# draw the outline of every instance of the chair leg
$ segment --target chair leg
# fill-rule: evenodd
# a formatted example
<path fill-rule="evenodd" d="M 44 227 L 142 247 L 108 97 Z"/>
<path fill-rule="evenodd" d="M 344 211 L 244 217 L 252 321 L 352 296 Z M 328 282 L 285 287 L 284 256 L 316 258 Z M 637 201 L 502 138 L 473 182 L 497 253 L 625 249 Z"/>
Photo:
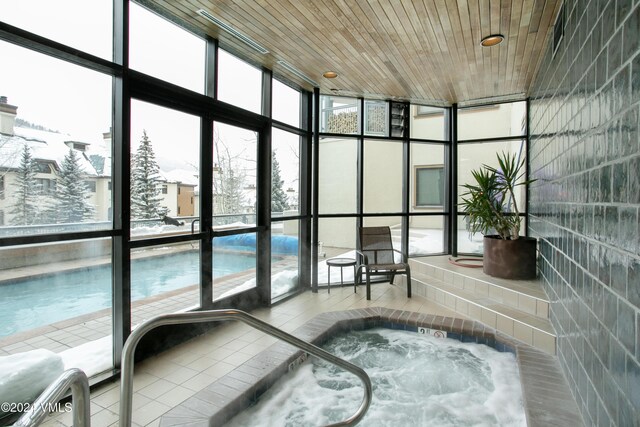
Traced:
<path fill-rule="evenodd" d="M 369 272 L 368 268 L 365 268 L 364 274 L 366 275 L 366 298 L 367 300 L 371 300 L 371 296 L 370 281 Z"/>
<path fill-rule="evenodd" d="M 358 286 L 357 278 L 356 267 L 354 264 L 354 293 L 357 293 L 357 284 Z"/>
<path fill-rule="evenodd" d="M 390 284 L 392 284 L 393 286 L 394 282 L 393 284 L 395 277 L 395 272 L 392 272 L 390 275 Z"/>
<path fill-rule="evenodd" d="M 411 289 L 411 274 L 410 269 L 407 265 L 406 273 L 407 283 L 407 294 L 408 298 L 411 298 L 412 294 Z"/>

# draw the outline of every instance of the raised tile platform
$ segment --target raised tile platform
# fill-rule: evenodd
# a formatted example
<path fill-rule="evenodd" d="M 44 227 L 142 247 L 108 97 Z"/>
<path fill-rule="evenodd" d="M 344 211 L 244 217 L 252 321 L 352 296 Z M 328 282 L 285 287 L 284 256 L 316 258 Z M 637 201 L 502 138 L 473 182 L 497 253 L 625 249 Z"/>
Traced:
<path fill-rule="evenodd" d="M 449 261 L 449 256 L 413 258 L 409 260 L 412 271 L 412 288 L 413 292 L 465 316 L 483 323 L 527 344 L 553 355 L 556 353 L 556 335 L 549 320 L 549 301 L 539 280 L 508 280 L 492 277 L 483 273 L 481 268 L 470 268 L 453 265 Z"/>

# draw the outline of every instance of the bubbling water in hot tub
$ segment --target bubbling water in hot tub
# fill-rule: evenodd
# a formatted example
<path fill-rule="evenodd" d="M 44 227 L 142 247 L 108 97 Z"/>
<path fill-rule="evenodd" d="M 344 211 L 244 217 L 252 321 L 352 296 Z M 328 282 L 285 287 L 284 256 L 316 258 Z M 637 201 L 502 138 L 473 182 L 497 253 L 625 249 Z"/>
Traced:
<path fill-rule="evenodd" d="M 433 426 L 448 427 L 471 426 L 526 426 L 518 368 L 513 354 L 500 352 L 485 345 L 432 337 L 412 332 L 375 328 L 363 331 L 354 331 L 336 336 L 323 345 L 324 349 L 365 369 L 373 382 L 373 402 L 360 426 Z M 362 399 L 363 391 L 359 380 L 354 376 L 326 362 L 314 358 L 280 380 L 261 397 L 257 404 L 244 411 L 229 422 L 226 426 L 311 426 L 324 425 L 341 421 L 354 413 Z"/>

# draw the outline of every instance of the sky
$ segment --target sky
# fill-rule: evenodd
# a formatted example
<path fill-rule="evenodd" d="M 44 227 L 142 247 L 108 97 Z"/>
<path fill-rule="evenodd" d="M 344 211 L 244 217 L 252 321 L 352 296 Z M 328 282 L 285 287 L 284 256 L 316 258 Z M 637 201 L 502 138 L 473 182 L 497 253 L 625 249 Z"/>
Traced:
<path fill-rule="evenodd" d="M 18 106 L 18 118 L 70 135 L 74 139 L 97 144 L 111 127 L 112 77 L 0 41 L 0 96 L 7 96 L 9 104 Z M 90 9 L 86 0 L 0 0 L 0 20 L 106 59 L 111 59 L 112 17 L 111 0 L 92 0 Z M 200 93 L 204 91 L 205 42 L 143 8 L 131 3 L 130 64 L 132 68 Z M 199 118 L 140 101 L 134 100 L 132 104 L 131 131 L 132 151 L 137 148 L 144 129 L 151 140 L 161 166 L 170 169 L 189 169 L 198 164 Z M 261 76 L 259 70 L 222 51 L 221 60 L 219 99 L 259 113 Z M 299 112 L 299 93 L 277 81 L 274 85 L 274 118 L 296 125 Z M 279 141 L 286 140 L 287 149 L 276 148 L 286 186 L 297 186 L 297 158 L 291 155 L 288 145 L 297 145 L 298 137 L 279 132 Z M 248 139 L 247 130 L 226 126 L 217 126 L 218 135 L 231 145 Z"/>

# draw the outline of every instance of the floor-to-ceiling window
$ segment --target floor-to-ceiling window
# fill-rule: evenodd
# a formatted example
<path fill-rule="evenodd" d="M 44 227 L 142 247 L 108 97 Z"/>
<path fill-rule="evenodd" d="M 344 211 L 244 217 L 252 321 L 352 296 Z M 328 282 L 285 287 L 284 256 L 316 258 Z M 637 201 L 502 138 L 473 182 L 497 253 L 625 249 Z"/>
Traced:
<path fill-rule="evenodd" d="M 465 192 L 463 185 L 467 183 L 473 183 L 472 171 L 484 165 L 498 168 L 497 155 L 502 153 L 514 156 L 517 162 L 523 162 L 526 166 L 527 158 L 527 112 L 526 101 L 485 105 L 458 109 L 457 134 L 458 138 L 457 157 L 457 203 L 460 203 Z M 458 212 L 457 225 L 457 250 L 461 253 L 482 253 L 483 237 L 480 233 L 471 233 L 467 230 L 465 217 L 462 212 Z M 514 198 L 521 215 L 521 236 L 526 233 L 525 221 L 526 215 L 526 187 L 518 187 Z M 525 169 L 523 169 L 522 182 L 526 179 Z"/>
<path fill-rule="evenodd" d="M 449 108 L 440 108 L 404 103 L 331 96 L 322 96 L 319 103 L 318 126 L 321 131 L 318 150 L 318 217 L 317 244 L 318 262 L 317 285 L 326 285 L 328 280 L 325 258 L 339 256 L 354 257 L 357 244 L 357 229 L 361 226 L 390 226 L 394 248 L 411 256 L 442 254 L 448 250 L 446 234 L 450 200 L 448 183 L 450 149 Z M 330 281 L 340 281 L 340 272 L 332 270 Z M 353 273 L 345 270 L 349 282 Z"/>
<path fill-rule="evenodd" d="M 9 83 L 0 90 L 0 317 L 0 355 L 46 348 L 92 376 L 118 366 L 122 343 L 132 328 L 153 316 L 187 309 L 268 305 L 272 299 L 299 292 L 301 279 L 309 276 L 302 269 L 309 224 L 308 173 L 309 169 L 309 94 L 272 77 L 271 72 L 247 63 L 229 51 L 218 48 L 217 41 L 197 35 L 135 3 L 101 1 L 92 6 L 91 16 L 78 16 L 84 4 L 65 3 L 66 12 L 43 5 L 35 10 L 18 1 L 5 8 L 0 19 L 0 55 L 7 66 L 0 67 L 0 81 Z M 67 23 L 46 18 L 54 15 L 74 17 Z M 91 365 L 76 365 L 89 350 Z M 114 23 L 112 16 L 125 16 Z"/>
<path fill-rule="evenodd" d="M 409 180 L 408 194 L 409 210 L 409 238 L 408 251 L 410 256 L 441 254 L 450 250 L 448 246 L 449 196 L 450 186 L 448 182 L 450 167 L 450 109 L 414 104 L 409 109 L 410 127 Z"/>

